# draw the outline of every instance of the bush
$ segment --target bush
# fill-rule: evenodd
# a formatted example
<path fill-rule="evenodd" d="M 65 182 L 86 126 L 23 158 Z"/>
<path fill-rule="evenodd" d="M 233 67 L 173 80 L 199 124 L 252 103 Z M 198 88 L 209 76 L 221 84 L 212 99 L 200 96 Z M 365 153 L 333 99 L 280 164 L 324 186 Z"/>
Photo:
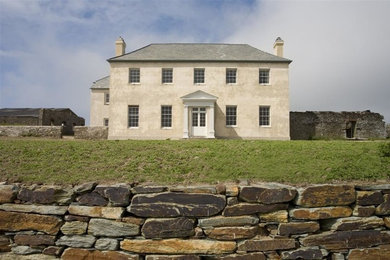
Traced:
<path fill-rule="evenodd" d="M 387 142 L 383 144 L 379 147 L 380 155 L 383 157 L 390 157 L 390 142 Z"/>

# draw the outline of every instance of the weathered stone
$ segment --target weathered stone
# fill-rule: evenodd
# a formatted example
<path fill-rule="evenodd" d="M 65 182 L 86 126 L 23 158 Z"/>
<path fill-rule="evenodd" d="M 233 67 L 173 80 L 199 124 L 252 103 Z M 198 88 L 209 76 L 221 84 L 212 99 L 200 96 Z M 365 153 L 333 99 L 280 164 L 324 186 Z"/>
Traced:
<path fill-rule="evenodd" d="M 49 235 L 42 235 L 38 234 L 36 235 L 16 234 L 14 237 L 14 242 L 19 245 L 37 246 L 44 245 L 54 245 L 55 241 L 55 236 Z"/>
<path fill-rule="evenodd" d="M 194 232 L 195 230 L 195 233 L 193 237 L 196 238 L 204 238 L 205 236 L 205 235 L 202 228 L 198 227 L 195 227 Z"/>
<path fill-rule="evenodd" d="M 13 212 L 8 212 L 0 211 L 0 231 L 12 231 L 31 230 L 35 230 L 44 232 L 50 234 L 57 234 L 62 223 L 61 219 L 53 216 L 49 216 L 34 214 L 19 213 Z"/>
<path fill-rule="evenodd" d="M 91 219 L 88 226 L 88 234 L 91 234 L 95 236 L 117 237 L 130 236 L 134 236 L 139 234 L 139 226 L 134 224 L 111 220 L 103 219 Z"/>
<path fill-rule="evenodd" d="M 177 218 L 157 219 L 147 219 L 144 224 L 142 228 L 142 233 L 145 238 L 177 238 L 193 236 L 195 232 L 194 231 L 194 220 L 182 217 Z"/>
<path fill-rule="evenodd" d="M 180 216 L 205 217 L 215 215 L 222 211 L 226 203 L 225 196 L 221 195 L 184 193 L 177 193 L 167 192 L 169 193 L 147 194 L 139 194 L 134 196 L 130 206 L 126 209 L 130 212 L 138 216 L 145 217 L 176 217 Z"/>
<path fill-rule="evenodd" d="M 74 195 L 74 191 L 70 188 L 66 189 L 56 186 L 40 186 L 42 187 L 35 188 L 29 189 L 31 188 L 21 188 L 17 196 L 18 200 L 29 202 L 29 203 L 48 204 L 57 203 L 61 205 L 69 204 L 73 199 Z"/>
<path fill-rule="evenodd" d="M 383 220 L 385 225 L 389 230 L 390 228 L 390 217 L 384 217 Z"/>
<path fill-rule="evenodd" d="M 323 221 L 322 226 L 323 228 L 331 230 L 343 231 L 352 230 L 360 230 L 373 229 L 378 228 L 384 225 L 384 221 L 381 218 L 374 216 L 365 218 L 359 217 L 352 217 L 336 219 L 332 219 Z"/>
<path fill-rule="evenodd" d="M 118 186 L 116 187 L 109 187 L 104 191 L 105 197 L 109 199 L 109 201 L 110 205 L 115 206 L 128 206 L 130 202 L 130 197 L 131 193 L 130 192 L 130 188 L 126 186 Z"/>
<path fill-rule="evenodd" d="M 375 212 L 375 206 L 363 206 L 355 205 L 353 209 L 353 216 L 363 217 L 367 217 L 372 216 Z"/>
<path fill-rule="evenodd" d="M 372 185 L 356 185 L 356 189 L 363 190 L 390 190 L 390 184 L 376 184 Z"/>
<path fill-rule="evenodd" d="M 10 240 L 8 237 L 4 236 L 0 236 L 0 252 L 7 252 L 11 251 Z"/>
<path fill-rule="evenodd" d="M 38 253 L 41 253 L 42 250 L 34 248 L 32 248 L 28 246 L 14 246 L 16 247 L 12 247 L 12 249 L 11 249 L 14 254 L 21 255 L 26 255 Z"/>
<path fill-rule="evenodd" d="M 190 255 L 147 255 L 145 258 L 145 260 L 201 260 L 201 258 L 200 256 Z"/>
<path fill-rule="evenodd" d="M 223 184 L 217 184 L 215 187 L 217 195 L 218 194 L 226 194 L 226 186 Z"/>
<path fill-rule="evenodd" d="M 108 201 L 102 196 L 98 193 L 96 192 L 90 192 L 92 193 L 88 193 L 84 194 L 77 198 L 77 202 L 78 201 L 80 205 L 93 206 L 106 206 L 108 203 Z"/>
<path fill-rule="evenodd" d="M 65 222 L 65 223 L 61 228 L 61 232 L 66 235 L 80 235 L 85 234 L 87 229 L 88 223 L 79 221 L 72 221 L 70 222 Z"/>
<path fill-rule="evenodd" d="M 226 196 L 233 197 L 237 197 L 239 193 L 239 187 L 235 185 L 228 185 L 226 186 L 226 190 L 225 192 Z"/>
<path fill-rule="evenodd" d="M 290 210 L 289 213 L 290 217 L 297 219 L 305 219 L 312 220 L 325 219 L 343 217 L 347 217 L 351 216 L 352 212 L 351 208 L 347 207 L 323 207 L 321 208 L 299 208 Z"/>
<path fill-rule="evenodd" d="M 374 205 L 378 205 L 384 202 L 383 197 L 383 196 L 381 192 L 379 191 L 357 191 L 356 194 L 357 194 L 356 199 L 356 204 L 359 205 L 363 206 Z"/>
<path fill-rule="evenodd" d="M 18 191 L 18 187 L 15 185 L 0 185 L 0 204 L 2 203 L 6 203 L 13 202 L 15 198 Z"/>
<path fill-rule="evenodd" d="M 241 187 L 241 190 L 239 194 L 239 199 L 243 201 L 250 202 L 256 202 L 266 204 L 270 204 L 286 202 L 293 200 L 295 198 L 297 191 L 293 188 L 289 186 L 278 184 L 265 184 L 267 185 Z"/>
<path fill-rule="evenodd" d="M 198 193 L 213 194 L 217 194 L 216 187 L 212 186 L 175 186 L 177 187 L 171 187 L 169 190 L 172 192 L 193 193 Z"/>
<path fill-rule="evenodd" d="M 298 189 L 298 195 L 296 201 L 295 200 L 296 205 L 307 207 L 316 207 L 333 206 L 337 206 L 348 205 L 354 202 L 356 196 L 354 186 L 348 185 L 317 185 L 315 186 L 311 186 L 306 188 Z"/>
<path fill-rule="evenodd" d="M 264 222 L 281 223 L 287 223 L 288 221 L 288 214 L 287 210 L 280 210 L 282 211 L 277 211 L 269 213 L 261 214 L 259 214 L 260 222 Z"/>
<path fill-rule="evenodd" d="M 121 249 L 128 251 L 137 253 L 150 254 L 215 254 L 219 254 L 232 253 L 236 248 L 236 242 L 227 241 L 218 241 L 195 239 L 184 240 L 178 239 L 152 240 L 132 240 L 126 239 L 120 243 Z"/>
<path fill-rule="evenodd" d="M 145 220 L 146 219 L 134 217 L 124 217 L 120 219 L 122 220 L 121 221 L 126 223 L 130 223 L 141 226 L 142 225 L 144 224 Z"/>
<path fill-rule="evenodd" d="M 50 246 L 46 248 L 42 251 L 43 254 L 48 255 L 58 256 L 61 255 L 64 249 L 64 247 L 52 246 Z"/>
<path fill-rule="evenodd" d="M 315 222 L 291 222 L 289 223 L 281 223 L 278 228 L 278 234 L 282 236 L 288 236 L 298 234 L 313 233 L 319 230 L 321 228 L 320 227 L 319 223 Z"/>
<path fill-rule="evenodd" d="M 375 210 L 376 215 L 390 215 L 390 194 L 386 194 L 382 197 L 384 197 L 384 202 L 377 206 L 376 211 Z"/>
<path fill-rule="evenodd" d="M 324 259 L 322 258 L 328 255 L 328 253 L 326 250 L 317 248 L 305 248 L 303 247 L 292 251 L 288 251 L 282 252 L 281 257 L 282 255 L 282 259 L 289 259 L 287 260 L 294 259 L 308 259 L 306 260 L 313 259 Z"/>
<path fill-rule="evenodd" d="M 62 260 L 74 260 L 78 259 L 89 260 L 101 260 L 105 259 L 110 260 L 139 260 L 139 256 L 134 254 L 129 254 L 124 252 L 110 251 L 89 250 L 85 249 L 71 248 L 67 248 L 64 252 L 61 257 Z"/>
<path fill-rule="evenodd" d="M 371 247 L 376 245 L 385 244 L 390 242 L 390 232 L 383 232 L 376 230 L 360 230 L 358 231 L 340 231 L 334 232 L 330 231 L 319 234 L 311 235 L 301 239 L 301 243 L 305 246 L 320 246 L 326 249 L 331 250 L 345 249 L 358 248 Z"/>
<path fill-rule="evenodd" d="M 80 194 L 86 193 L 91 191 L 96 187 L 97 183 L 95 182 L 87 182 L 89 183 L 85 183 L 75 186 L 73 189 L 75 193 Z"/>
<path fill-rule="evenodd" d="M 62 206 L 42 205 L 37 205 L 17 204 L 4 204 L 0 205 L 0 210 L 9 211 L 20 212 L 31 213 L 35 213 L 51 215 L 64 215 L 66 212 L 68 208 L 67 206 Z"/>
<path fill-rule="evenodd" d="M 120 219 L 124 211 L 124 208 L 118 207 L 108 207 L 92 206 L 88 206 L 70 205 L 67 211 L 71 214 L 84 216 L 95 217 L 99 217 L 111 219 Z"/>
<path fill-rule="evenodd" d="M 244 227 L 220 227 L 209 229 L 205 229 L 204 232 L 209 238 L 220 240 L 232 240 L 247 239 L 252 238 L 256 236 L 258 232 L 258 226 L 252 226 L 248 227 L 242 226 Z"/>
<path fill-rule="evenodd" d="M 236 197 L 227 197 L 227 205 L 232 206 L 230 205 L 235 205 L 239 203 L 238 200 L 238 198 Z"/>
<path fill-rule="evenodd" d="M 285 210 L 288 208 L 288 204 L 269 204 L 271 205 L 263 204 L 262 204 L 240 203 L 235 205 L 226 207 L 222 214 L 225 216 L 232 216 L 249 215 L 259 213 L 268 213 L 281 210 Z"/>
<path fill-rule="evenodd" d="M 294 239 L 284 238 L 273 238 L 267 237 L 260 240 L 256 239 L 252 240 L 247 240 L 243 241 L 238 244 L 238 251 L 244 251 L 248 252 L 255 251 L 267 251 L 280 250 L 291 249 L 296 248 L 296 244 Z"/>
<path fill-rule="evenodd" d="M 254 216 L 241 216 L 231 217 L 217 216 L 217 217 L 198 219 L 198 223 L 199 227 L 206 228 L 214 227 L 235 226 L 255 225 L 259 223 L 259 221 L 258 217 Z"/>
<path fill-rule="evenodd" d="M 142 194 L 155 193 L 159 193 L 164 192 L 168 190 L 168 188 L 164 186 L 136 186 L 131 189 L 131 193 L 136 194 Z"/>
<path fill-rule="evenodd" d="M 65 215 L 64 219 L 66 220 L 64 221 L 75 221 L 88 222 L 90 218 L 85 216 L 69 215 Z"/>
<path fill-rule="evenodd" d="M 281 256 L 275 251 L 268 251 L 263 253 L 265 254 L 267 258 L 265 259 L 270 260 L 281 260 Z"/>
<path fill-rule="evenodd" d="M 56 257 L 42 254 L 23 255 L 18 255 L 13 253 L 8 253 L 4 254 L 0 254 L 1 260 L 57 260 L 57 258 Z"/>
<path fill-rule="evenodd" d="M 117 250 L 119 244 L 118 240 L 110 238 L 99 238 L 95 243 L 95 248 L 101 250 Z"/>
<path fill-rule="evenodd" d="M 234 254 L 221 256 L 209 256 L 203 257 L 207 260 L 248 260 L 265 260 L 266 258 L 266 257 L 263 253 L 259 252 L 257 252 L 255 253 L 236 254 Z"/>
<path fill-rule="evenodd" d="M 332 253 L 331 256 L 331 260 L 345 260 L 344 254 L 340 253 Z"/>
<path fill-rule="evenodd" d="M 278 225 L 276 224 L 268 224 L 268 223 L 263 226 L 263 225 L 262 224 L 264 223 L 260 223 L 261 224 L 258 226 L 262 226 L 266 229 L 267 232 L 270 236 L 275 237 L 277 235 L 278 229 Z"/>
<path fill-rule="evenodd" d="M 363 260 L 361 259 L 368 260 L 383 260 L 390 259 L 390 249 L 378 248 L 367 248 L 363 249 L 354 249 L 350 250 L 348 257 L 349 260 Z"/>
<path fill-rule="evenodd" d="M 77 235 L 73 236 L 62 236 L 56 241 L 56 245 L 59 246 L 66 246 L 79 248 L 90 248 L 95 243 L 96 239 L 94 236 L 88 235 Z"/>

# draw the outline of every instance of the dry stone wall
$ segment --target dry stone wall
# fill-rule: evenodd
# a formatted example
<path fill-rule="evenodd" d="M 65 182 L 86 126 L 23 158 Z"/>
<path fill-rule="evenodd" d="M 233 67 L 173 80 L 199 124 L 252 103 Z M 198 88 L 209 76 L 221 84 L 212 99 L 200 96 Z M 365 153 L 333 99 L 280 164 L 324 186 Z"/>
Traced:
<path fill-rule="evenodd" d="M 0 136 L 9 137 L 35 137 L 54 138 L 58 139 L 62 137 L 62 126 L 0 126 Z"/>
<path fill-rule="evenodd" d="M 244 260 L 281 259 L 390 259 L 390 184 L 376 185 L 318 185 L 298 188 L 279 184 L 233 185 L 200 186 L 192 187 L 136 186 L 128 184 L 106 185 L 88 183 L 72 187 L 44 186 L 25 186 L 16 184 L 0 185 L 0 259 L 135 259 L 158 260 L 240 259 Z"/>
<path fill-rule="evenodd" d="M 100 139 L 104 140 L 108 138 L 108 127 L 100 126 L 91 127 L 89 126 L 76 126 L 73 128 L 74 134 L 74 139 L 79 139 L 100 140 Z"/>

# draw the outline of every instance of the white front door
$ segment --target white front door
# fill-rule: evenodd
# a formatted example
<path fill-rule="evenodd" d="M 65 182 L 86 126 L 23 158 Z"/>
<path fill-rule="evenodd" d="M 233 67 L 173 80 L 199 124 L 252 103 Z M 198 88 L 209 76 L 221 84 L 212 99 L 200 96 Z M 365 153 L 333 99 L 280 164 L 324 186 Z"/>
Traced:
<path fill-rule="evenodd" d="M 192 123 L 191 130 L 192 128 L 192 136 L 197 137 L 203 137 L 207 136 L 207 130 L 206 121 L 207 123 L 206 116 L 206 107 L 192 107 L 191 111 Z"/>

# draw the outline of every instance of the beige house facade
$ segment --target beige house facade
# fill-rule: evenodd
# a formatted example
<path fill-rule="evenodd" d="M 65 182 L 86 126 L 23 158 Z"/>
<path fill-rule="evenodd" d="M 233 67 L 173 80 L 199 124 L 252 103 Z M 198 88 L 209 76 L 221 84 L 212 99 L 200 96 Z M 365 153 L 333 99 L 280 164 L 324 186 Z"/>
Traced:
<path fill-rule="evenodd" d="M 129 53 L 125 53 L 126 44 L 120 37 L 116 42 L 116 56 L 108 60 L 110 67 L 110 75 L 95 82 L 91 88 L 91 126 L 109 126 L 109 139 L 156 139 L 221 138 L 265 139 L 289 140 L 289 65 L 292 61 L 283 57 L 283 42 L 279 37 L 274 44 L 275 55 L 264 52 L 245 44 L 152 44 Z"/>

